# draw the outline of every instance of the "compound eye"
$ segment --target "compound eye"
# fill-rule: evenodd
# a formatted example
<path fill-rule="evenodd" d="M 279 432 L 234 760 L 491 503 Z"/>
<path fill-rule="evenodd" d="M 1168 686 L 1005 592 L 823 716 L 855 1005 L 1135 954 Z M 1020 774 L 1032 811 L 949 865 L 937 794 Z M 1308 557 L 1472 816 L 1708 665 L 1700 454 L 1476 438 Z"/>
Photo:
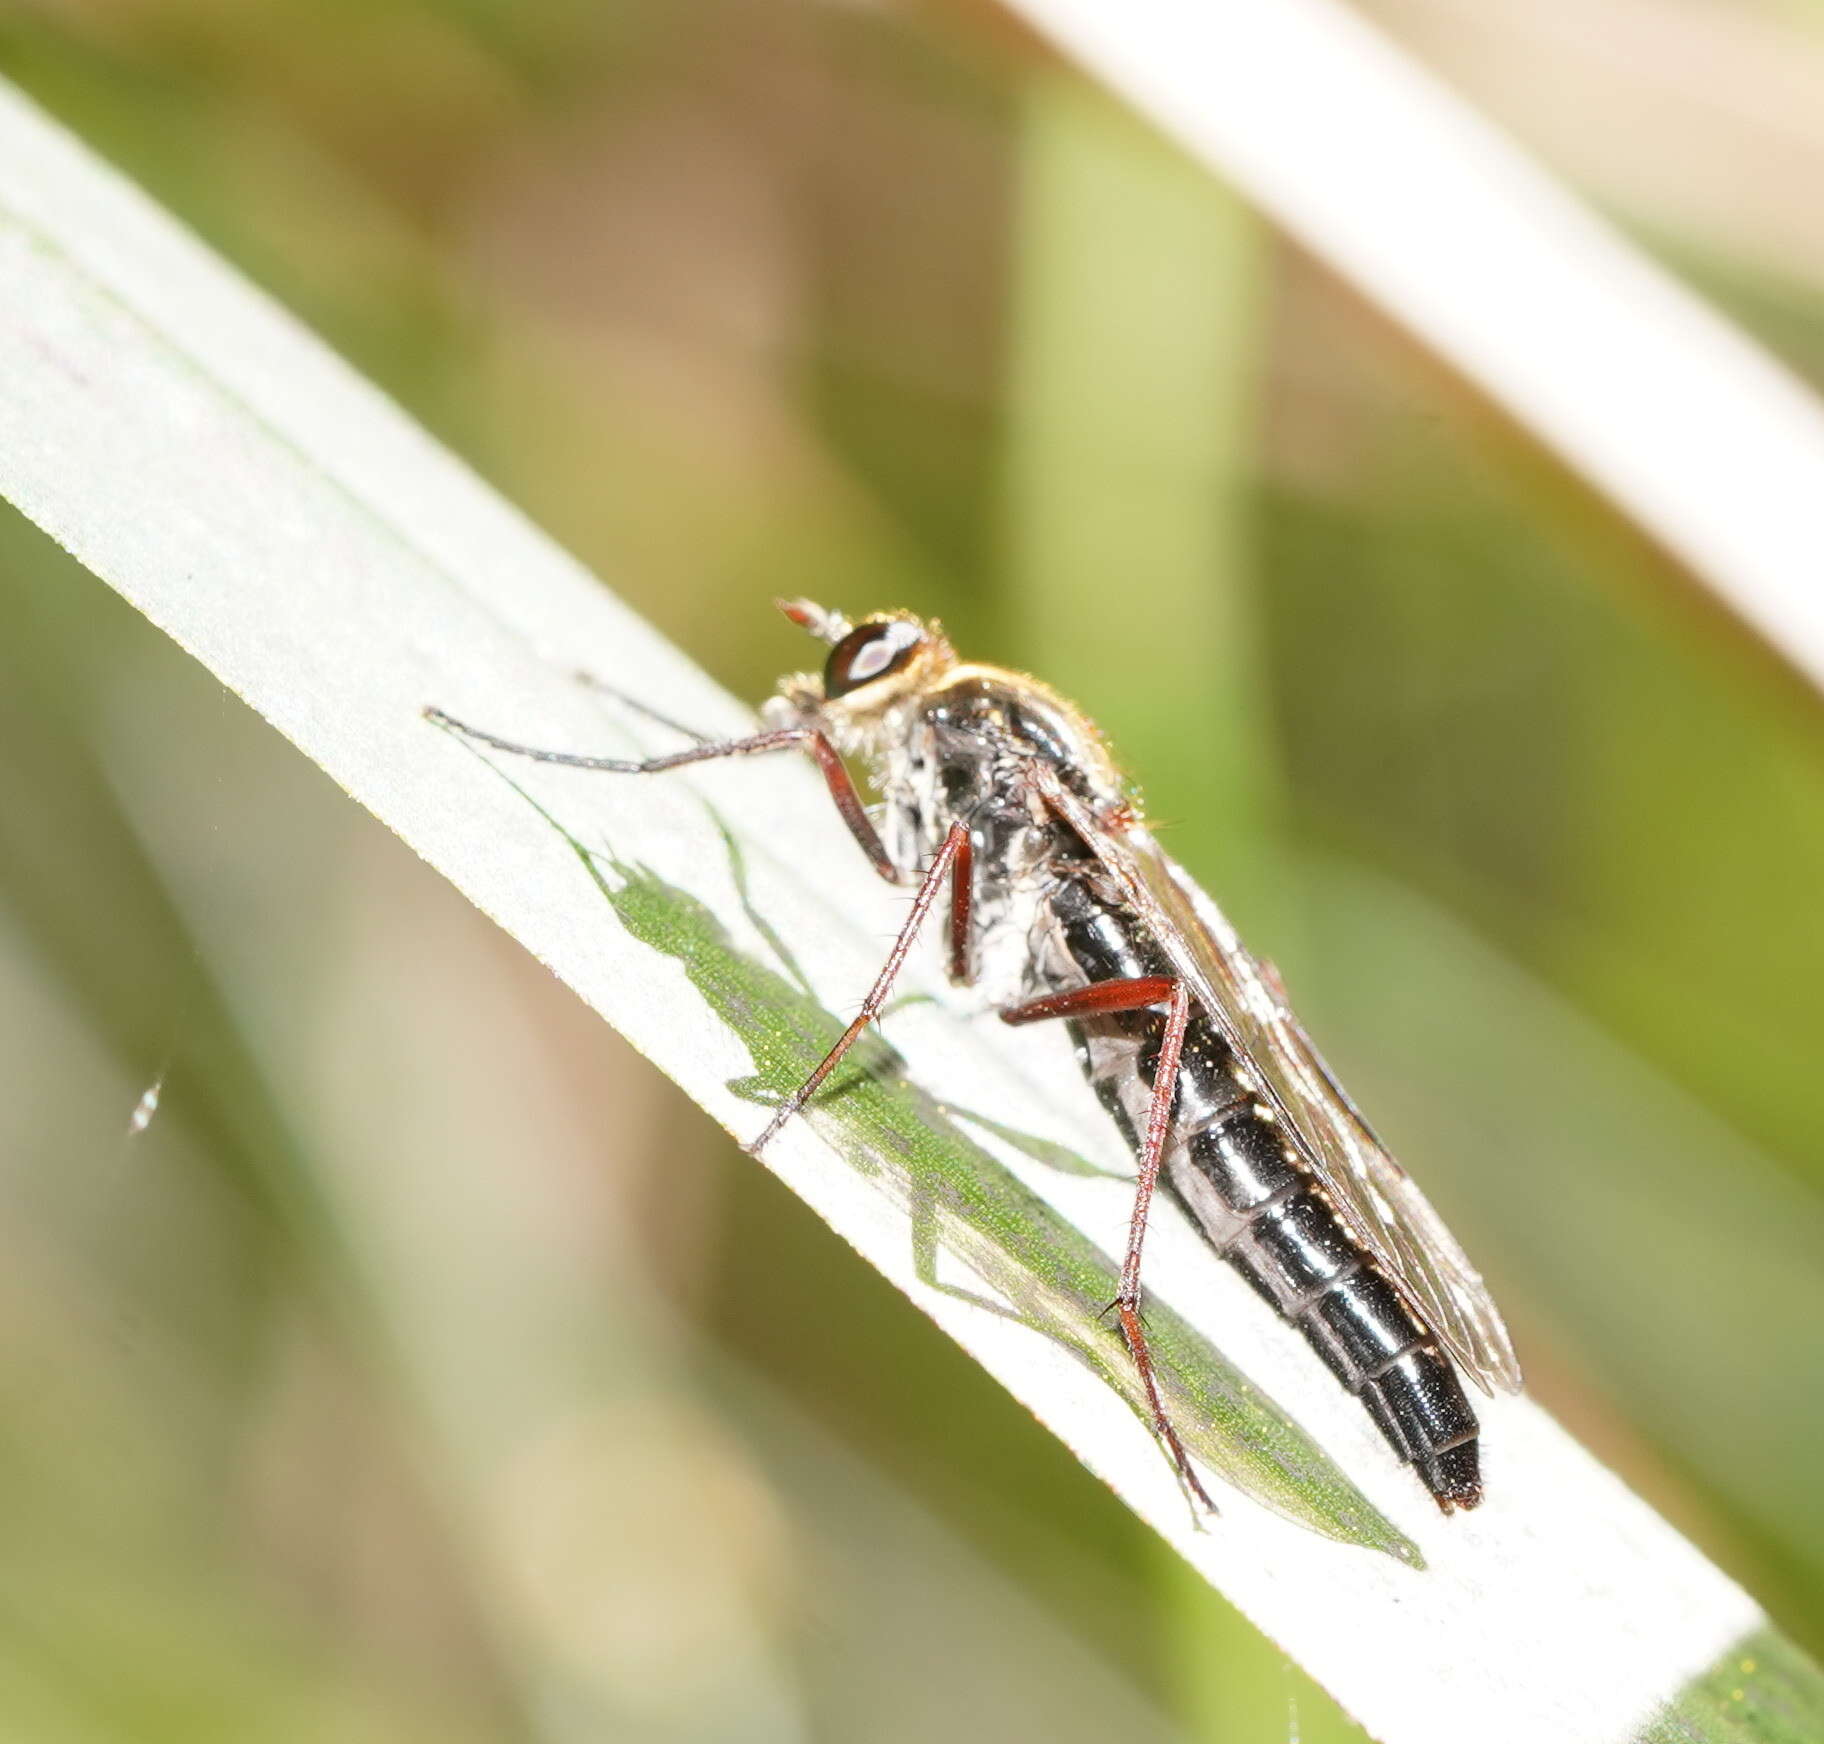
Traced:
<path fill-rule="evenodd" d="M 882 623 L 865 624 L 855 629 L 835 645 L 825 665 L 824 684 L 826 697 L 839 697 L 903 668 L 924 637 L 920 625 L 902 620 L 892 620 Z"/>

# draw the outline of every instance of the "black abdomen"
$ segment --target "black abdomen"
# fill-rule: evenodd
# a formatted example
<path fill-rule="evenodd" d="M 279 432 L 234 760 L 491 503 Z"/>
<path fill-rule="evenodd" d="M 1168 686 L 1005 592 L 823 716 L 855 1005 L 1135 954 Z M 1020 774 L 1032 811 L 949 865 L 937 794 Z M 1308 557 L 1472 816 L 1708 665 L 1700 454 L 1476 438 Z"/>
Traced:
<path fill-rule="evenodd" d="M 1481 1501 L 1476 1420 L 1456 1370 L 1322 1196 L 1249 1074 L 1208 1018 L 1195 1007 L 1187 1031 L 1163 1179 L 1216 1249 L 1281 1315 L 1297 1326 L 1343 1385 L 1358 1396 L 1395 1452 L 1416 1469 L 1443 1508 L 1469 1508 Z M 1164 1012 L 1148 1011 L 1076 1022 L 1070 1025 L 1084 1073 L 1133 1146 L 1139 1143 L 1165 1023 Z M 1161 951 L 1125 917 L 1094 901 L 1089 892 L 1066 887 L 1056 905 L 1060 941 L 1075 966 L 1092 981 L 1171 972 Z"/>

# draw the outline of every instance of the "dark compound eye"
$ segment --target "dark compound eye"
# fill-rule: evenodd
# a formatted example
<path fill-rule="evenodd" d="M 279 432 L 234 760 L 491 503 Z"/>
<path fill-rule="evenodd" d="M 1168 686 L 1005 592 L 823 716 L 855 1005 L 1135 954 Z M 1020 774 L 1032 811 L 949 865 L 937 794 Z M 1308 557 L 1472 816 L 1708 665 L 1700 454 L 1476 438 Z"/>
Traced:
<path fill-rule="evenodd" d="M 855 629 L 834 646 L 825 666 L 824 683 L 826 697 L 839 697 L 902 668 L 924 638 L 920 625 L 902 620 L 890 620 L 883 623 L 865 624 Z"/>

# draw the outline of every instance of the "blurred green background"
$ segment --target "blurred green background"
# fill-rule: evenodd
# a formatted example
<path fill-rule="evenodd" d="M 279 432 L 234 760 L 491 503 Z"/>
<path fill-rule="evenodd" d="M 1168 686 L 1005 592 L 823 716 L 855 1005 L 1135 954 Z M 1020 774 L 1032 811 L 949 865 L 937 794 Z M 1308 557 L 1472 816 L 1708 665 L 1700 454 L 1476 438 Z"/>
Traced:
<path fill-rule="evenodd" d="M 717 0 L 14 0 L 0 4 L 0 69 L 245 268 L 736 691 L 758 698 L 803 649 L 766 604 L 776 592 L 939 613 L 967 650 L 1042 671 L 1109 727 L 1173 844 L 1284 967 L 1324 1044 L 1483 1264 L 1517 1331 L 1533 1391 L 1814 1649 L 1824 1648 L 1824 755 L 1815 700 L 1561 468 L 1296 249 L 985 8 Z M 0 1566 L 0 1734 L 30 1740 L 1326 1739 L 1359 1736 L 1283 1658 L 1190 1581 L 1058 1446 L 590 1015 L 184 657 L 8 511 L 0 529 Z M 1375 0 L 1369 11 L 1793 366 L 1824 384 L 1824 5 L 1793 0 Z"/>

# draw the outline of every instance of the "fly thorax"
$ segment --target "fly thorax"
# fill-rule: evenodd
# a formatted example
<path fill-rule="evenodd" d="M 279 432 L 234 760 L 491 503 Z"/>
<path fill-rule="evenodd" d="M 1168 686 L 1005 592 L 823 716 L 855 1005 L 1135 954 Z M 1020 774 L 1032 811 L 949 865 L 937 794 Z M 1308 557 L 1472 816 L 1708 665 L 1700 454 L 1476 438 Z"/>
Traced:
<path fill-rule="evenodd" d="M 861 749 L 880 800 L 878 821 L 886 851 L 904 876 L 918 872 L 938 850 L 950 825 L 932 753 L 929 731 L 916 707 L 895 707 L 874 723 Z"/>
<path fill-rule="evenodd" d="M 1032 992 L 1033 940 L 1042 931 L 1052 882 L 1040 832 L 1027 830 L 1001 839 L 999 858 L 990 864 L 984 855 L 977 862 L 975 914 L 977 937 L 977 977 L 986 998 L 994 1005 L 1012 1004 Z"/>

